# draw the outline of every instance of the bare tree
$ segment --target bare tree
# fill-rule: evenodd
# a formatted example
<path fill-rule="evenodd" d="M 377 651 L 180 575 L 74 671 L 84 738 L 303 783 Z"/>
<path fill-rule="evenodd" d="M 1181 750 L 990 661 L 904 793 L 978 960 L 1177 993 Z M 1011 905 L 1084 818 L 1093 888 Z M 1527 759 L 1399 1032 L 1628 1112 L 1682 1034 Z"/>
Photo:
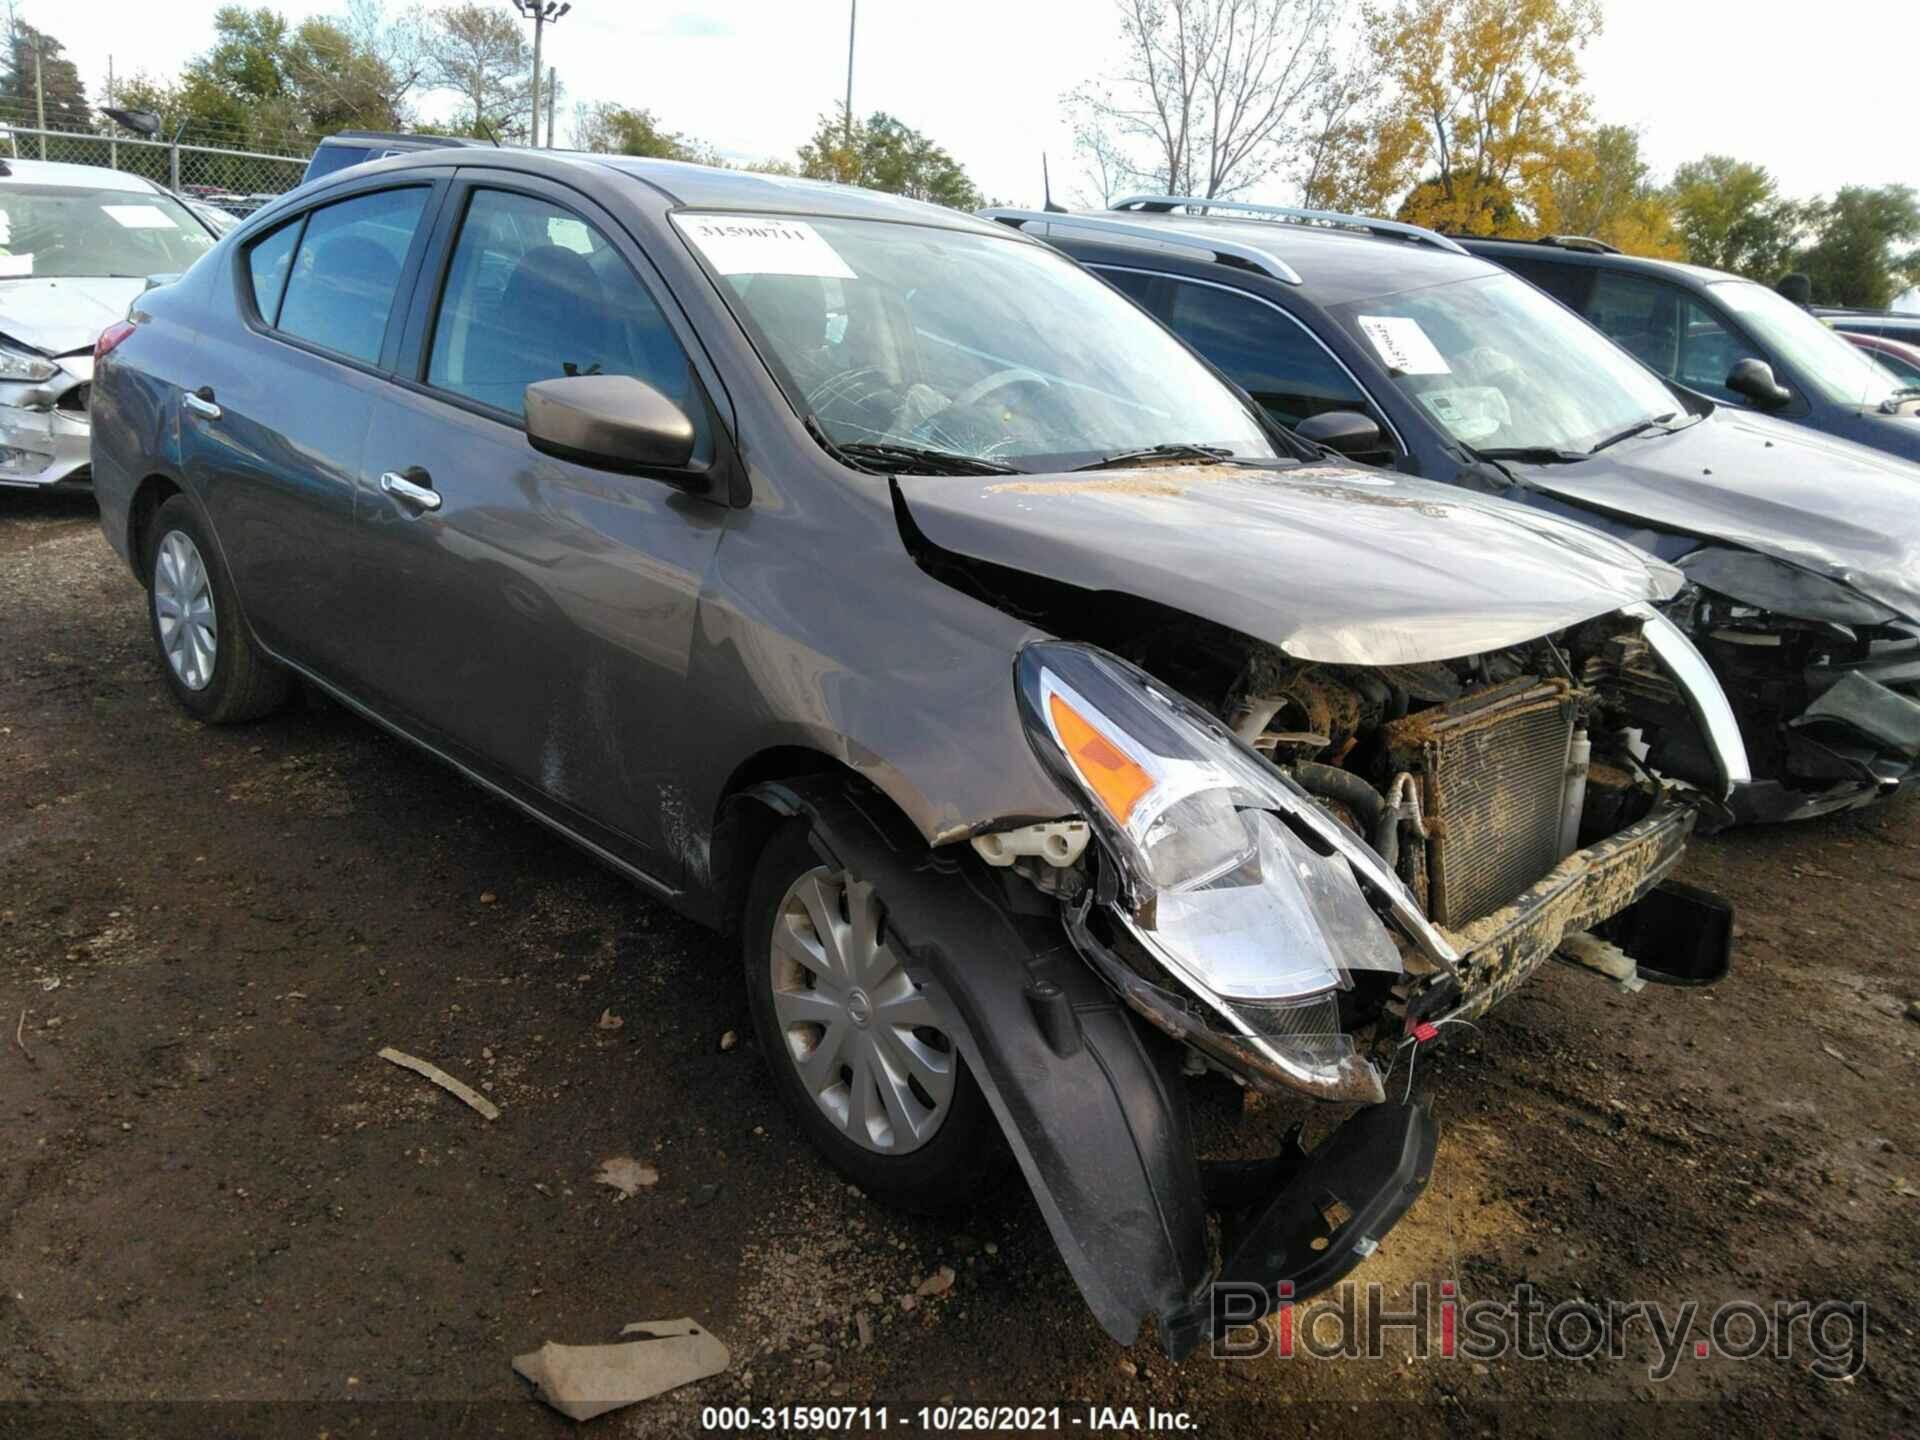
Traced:
<path fill-rule="evenodd" d="M 1296 145 L 1311 132 L 1307 120 L 1339 73 L 1334 57 L 1336 33 L 1348 0 L 1115 0 L 1126 58 L 1118 74 L 1074 94 L 1073 102 L 1117 154 L 1142 157 L 1128 163 L 1136 172 L 1175 193 L 1225 197 L 1290 167 Z"/>
<path fill-rule="evenodd" d="M 1125 153 L 1113 132 L 1082 102 L 1074 118 L 1074 154 L 1078 159 L 1087 183 L 1074 189 L 1075 200 L 1092 208 L 1106 208 L 1115 200 L 1146 183 L 1145 178 Z"/>
<path fill-rule="evenodd" d="M 484 124 L 515 131 L 524 128 L 530 113 L 531 52 L 520 24 L 508 13 L 471 0 L 434 12 L 425 38 L 426 76 L 433 87 L 459 91 L 471 111 L 470 127 L 476 131 Z"/>

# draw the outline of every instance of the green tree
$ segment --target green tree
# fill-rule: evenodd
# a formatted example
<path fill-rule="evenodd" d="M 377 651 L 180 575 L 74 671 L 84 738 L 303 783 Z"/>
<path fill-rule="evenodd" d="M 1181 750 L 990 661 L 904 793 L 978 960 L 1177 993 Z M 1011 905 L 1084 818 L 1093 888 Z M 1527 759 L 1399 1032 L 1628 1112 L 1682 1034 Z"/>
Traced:
<path fill-rule="evenodd" d="M 1891 185 L 1882 187 L 1842 187 L 1831 201 L 1813 203 L 1811 217 L 1815 238 L 1796 256 L 1793 267 L 1808 275 L 1816 303 L 1878 309 L 1886 307 L 1896 295 L 1920 279 L 1920 251 L 1905 248 L 1920 238 L 1920 202 L 1911 186 Z"/>
<path fill-rule="evenodd" d="M 650 110 L 603 102 L 577 107 L 573 138 L 576 148 L 594 152 L 669 159 L 716 165 L 724 163 L 710 145 L 664 128 Z"/>
<path fill-rule="evenodd" d="M 64 56 L 64 48 L 58 40 L 16 18 L 10 18 L 10 33 L 4 55 L 0 57 L 0 107 L 19 123 L 32 127 L 37 121 L 35 70 L 36 52 L 39 60 L 40 88 L 48 128 L 85 128 L 91 123 L 91 110 L 75 64 Z"/>
<path fill-rule="evenodd" d="M 1770 284 L 1790 265 L 1806 215 L 1803 207 L 1781 196 L 1771 175 L 1761 166 L 1722 155 L 1712 154 L 1677 167 L 1667 192 L 1688 257 L 1693 263 L 1742 275 Z"/>
<path fill-rule="evenodd" d="M 533 60 L 524 27 L 512 13 L 470 0 L 436 11 L 430 20 L 426 42 L 427 74 L 432 85 L 461 93 L 466 109 L 467 134 L 480 134 L 484 125 L 506 136 L 527 133 L 531 117 L 530 79 Z"/>
<path fill-rule="evenodd" d="M 805 177 L 858 185 L 965 210 L 978 209 L 982 198 L 961 165 L 938 144 L 883 111 L 848 126 L 843 106 L 838 113 L 820 116 L 815 134 L 797 153 L 799 173 Z"/>

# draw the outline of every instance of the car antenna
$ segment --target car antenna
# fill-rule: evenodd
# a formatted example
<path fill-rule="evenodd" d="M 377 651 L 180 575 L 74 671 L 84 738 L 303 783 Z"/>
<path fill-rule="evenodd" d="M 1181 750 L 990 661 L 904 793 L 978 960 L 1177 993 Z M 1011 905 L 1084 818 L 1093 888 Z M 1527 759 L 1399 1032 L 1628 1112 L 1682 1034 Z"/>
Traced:
<path fill-rule="evenodd" d="M 1043 175 L 1043 211 L 1053 213 L 1068 213 L 1065 207 L 1056 204 L 1051 200 L 1047 157 L 1044 151 L 1042 155 Z"/>
<path fill-rule="evenodd" d="M 476 116 L 476 125 L 484 137 L 488 139 L 495 148 L 500 148 L 500 142 L 492 127 L 481 116 Z"/>

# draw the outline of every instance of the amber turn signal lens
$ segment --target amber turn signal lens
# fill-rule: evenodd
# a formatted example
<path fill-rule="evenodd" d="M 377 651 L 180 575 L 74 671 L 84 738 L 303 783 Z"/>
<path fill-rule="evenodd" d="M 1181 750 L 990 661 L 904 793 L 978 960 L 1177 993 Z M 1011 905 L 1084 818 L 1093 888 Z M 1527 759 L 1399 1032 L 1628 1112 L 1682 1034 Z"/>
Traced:
<path fill-rule="evenodd" d="M 1116 822 L 1125 825 L 1135 805 L 1154 788 L 1154 779 L 1057 693 L 1048 696 L 1051 722 L 1065 752 L 1083 780 L 1105 806 Z"/>

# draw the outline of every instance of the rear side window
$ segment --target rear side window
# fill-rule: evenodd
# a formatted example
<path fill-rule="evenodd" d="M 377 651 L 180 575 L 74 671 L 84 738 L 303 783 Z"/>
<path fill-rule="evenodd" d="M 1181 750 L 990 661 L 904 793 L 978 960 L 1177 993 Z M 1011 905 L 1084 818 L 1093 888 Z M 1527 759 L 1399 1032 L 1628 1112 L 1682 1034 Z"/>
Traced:
<path fill-rule="evenodd" d="M 1525 280 L 1543 290 L 1557 300 L 1578 311 L 1584 309 L 1589 277 L 1595 273 L 1591 267 L 1562 264 L 1528 258 L 1510 258 L 1503 255 L 1498 262 Z"/>
<path fill-rule="evenodd" d="M 276 320 L 279 304 L 291 266 L 295 244 L 299 237 L 301 221 L 297 219 L 282 226 L 248 247 L 247 257 L 254 301 L 260 317 L 270 325 Z"/>
<path fill-rule="evenodd" d="M 475 191 L 455 246 L 430 350 L 427 383 L 516 416 L 523 414 L 525 388 L 536 381 L 579 375 L 629 375 L 643 380 L 696 417 L 688 359 L 657 305 L 607 238 L 582 218 L 549 201 L 504 191 Z"/>
<path fill-rule="evenodd" d="M 1682 333 L 1682 293 L 1670 286 L 1609 269 L 1598 274 L 1587 310 L 1588 318 L 1606 335 L 1658 373 L 1671 379 L 1679 376 Z"/>
<path fill-rule="evenodd" d="M 429 193 L 423 186 L 356 196 L 311 212 L 288 278 L 276 328 L 338 353 L 369 363 L 377 361 L 408 250 Z"/>
<path fill-rule="evenodd" d="M 1290 429 L 1309 417 L 1334 410 L 1376 413 L 1356 384 L 1322 347 L 1293 320 L 1258 301 L 1216 288 L 1171 280 L 1169 324 L 1181 338 L 1250 393 L 1272 419 Z"/>

